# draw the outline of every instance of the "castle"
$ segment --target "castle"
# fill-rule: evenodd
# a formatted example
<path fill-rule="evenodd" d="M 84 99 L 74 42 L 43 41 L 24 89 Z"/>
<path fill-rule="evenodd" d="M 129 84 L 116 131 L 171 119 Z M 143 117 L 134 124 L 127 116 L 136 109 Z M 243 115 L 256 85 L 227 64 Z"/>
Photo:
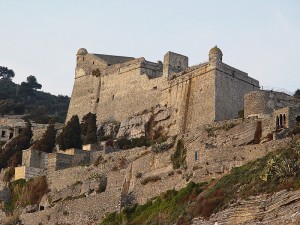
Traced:
<path fill-rule="evenodd" d="M 223 52 L 216 46 L 209 51 L 209 61 L 189 67 L 188 62 L 188 57 L 172 52 L 167 52 L 164 57 L 164 62 L 159 61 L 155 63 L 147 61 L 143 58 L 138 58 L 97 54 L 92 54 L 82 47 L 77 53 L 77 64 L 75 72 L 75 80 L 67 117 L 67 121 L 74 115 L 78 115 L 80 119 L 89 112 L 96 113 L 98 123 L 106 121 L 122 121 L 145 110 L 157 105 L 161 105 L 170 109 L 175 125 L 171 128 L 173 134 L 184 133 L 201 125 L 217 121 L 232 119 L 238 117 L 238 112 L 244 108 L 244 95 L 252 91 L 259 90 L 259 82 L 248 76 L 248 74 L 226 64 L 222 62 Z"/>

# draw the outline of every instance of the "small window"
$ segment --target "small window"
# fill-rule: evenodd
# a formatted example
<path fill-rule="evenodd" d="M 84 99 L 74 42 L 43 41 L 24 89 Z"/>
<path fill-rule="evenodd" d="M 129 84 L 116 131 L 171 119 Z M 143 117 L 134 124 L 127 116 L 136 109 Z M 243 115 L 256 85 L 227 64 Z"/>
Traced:
<path fill-rule="evenodd" d="M 195 161 L 198 161 L 199 157 L 198 159 L 198 151 L 196 149 L 195 154 Z"/>
<path fill-rule="evenodd" d="M 181 61 L 179 61 L 178 64 L 177 68 L 180 69 L 181 67 Z"/>
<path fill-rule="evenodd" d="M 115 96 L 113 94 L 112 99 L 113 101 Z"/>
<path fill-rule="evenodd" d="M 13 133 L 11 133 L 10 132 L 9 139 L 12 139 L 13 137 Z"/>
<path fill-rule="evenodd" d="M 83 60 L 84 62 L 84 58 L 83 56 Z"/>
<path fill-rule="evenodd" d="M 93 60 L 93 64 L 94 66 L 94 62 Z"/>
<path fill-rule="evenodd" d="M 1 137 L 4 138 L 5 138 L 6 132 L 4 131 L 2 131 Z"/>
<path fill-rule="evenodd" d="M 152 88 L 154 89 L 152 90 L 157 90 L 157 86 L 156 86 Z"/>

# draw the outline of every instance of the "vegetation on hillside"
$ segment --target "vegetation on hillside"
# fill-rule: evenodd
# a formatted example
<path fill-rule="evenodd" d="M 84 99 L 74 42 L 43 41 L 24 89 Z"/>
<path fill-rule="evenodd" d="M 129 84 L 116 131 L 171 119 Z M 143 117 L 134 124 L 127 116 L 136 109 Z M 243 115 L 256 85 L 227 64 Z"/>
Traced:
<path fill-rule="evenodd" d="M 208 219 L 210 215 L 224 209 L 230 203 L 240 199 L 246 199 L 251 196 L 254 196 L 266 193 L 273 193 L 285 189 L 300 189 L 300 143 L 293 144 L 288 148 L 279 150 L 272 152 L 261 158 L 236 168 L 232 169 L 231 173 L 223 177 L 216 181 L 211 181 L 209 185 L 204 183 L 198 184 L 190 183 L 187 187 L 178 191 L 172 190 L 166 192 L 142 205 L 135 205 L 131 207 L 123 209 L 120 213 L 114 213 L 110 214 L 103 220 L 102 225 L 126 224 L 131 225 L 140 224 L 190 224 L 192 218 L 201 216 Z"/>
<path fill-rule="evenodd" d="M 55 126 L 52 121 L 50 121 L 46 130 L 41 139 L 36 141 L 32 146 L 32 149 L 34 149 L 48 153 L 51 153 L 53 149 L 55 146 L 56 137 L 56 133 Z"/>
<path fill-rule="evenodd" d="M 16 209 L 27 206 L 28 205 L 38 205 L 45 194 L 49 192 L 47 181 L 45 176 L 41 176 L 27 181 L 23 179 L 21 179 L 14 181 L 9 184 L 9 188 L 11 192 L 11 198 L 10 202 L 6 203 L 4 206 L 4 210 L 8 213 L 13 213 L 15 209 Z"/>
<path fill-rule="evenodd" d="M 35 77 L 31 75 L 27 77 L 27 81 L 21 83 L 21 85 L 14 83 L 10 78 L 4 77 L 0 79 L 0 115 L 8 115 L 15 114 L 19 115 L 28 114 L 28 118 L 33 120 L 39 123 L 48 123 L 51 118 L 55 119 L 58 122 L 64 123 L 65 119 L 68 108 L 69 102 L 69 97 L 60 95 L 56 96 L 37 90 L 43 86 L 38 83 Z"/>
<path fill-rule="evenodd" d="M 5 168 L 8 166 L 12 167 L 16 167 L 16 166 L 21 164 L 22 158 L 22 150 L 27 149 L 30 147 L 30 141 L 32 137 L 31 123 L 27 119 L 26 124 L 26 126 L 19 135 L 9 141 L 4 147 L 0 149 L 0 169 Z"/>

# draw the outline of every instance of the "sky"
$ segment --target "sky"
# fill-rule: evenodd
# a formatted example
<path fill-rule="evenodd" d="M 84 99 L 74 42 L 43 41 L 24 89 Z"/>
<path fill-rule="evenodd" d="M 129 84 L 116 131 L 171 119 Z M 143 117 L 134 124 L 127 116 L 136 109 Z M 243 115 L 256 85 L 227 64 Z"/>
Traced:
<path fill-rule="evenodd" d="M 163 59 L 164 53 L 171 51 L 185 55 L 189 57 L 189 65 L 194 65 L 208 60 L 208 51 L 216 45 L 223 51 L 223 62 L 248 73 L 252 77 L 260 81 L 260 85 L 267 89 L 294 91 L 300 87 L 300 0 L 228 0 L 224 1 L 218 0 L 95 0 L 0 0 L 0 66 L 5 66 L 14 70 L 16 74 L 13 82 L 20 83 L 26 80 L 27 76 L 34 75 L 43 86 L 42 91 L 71 96 L 75 73 L 75 62 L 77 49 L 84 47 L 91 53 L 140 57 L 145 57 L 146 60 L 156 62 Z"/>

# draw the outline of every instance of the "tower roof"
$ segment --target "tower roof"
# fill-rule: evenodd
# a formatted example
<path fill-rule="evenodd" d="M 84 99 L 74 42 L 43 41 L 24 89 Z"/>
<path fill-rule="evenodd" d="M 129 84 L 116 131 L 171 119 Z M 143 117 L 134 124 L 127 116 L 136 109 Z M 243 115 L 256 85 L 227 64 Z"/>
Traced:
<path fill-rule="evenodd" d="M 209 52 L 209 55 L 214 54 L 218 54 L 223 55 L 221 50 L 219 50 L 221 49 L 217 47 L 217 44 L 216 46 L 212 48 Z"/>
<path fill-rule="evenodd" d="M 85 48 L 81 48 L 77 51 L 77 55 L 84 55 L 88 53 L 88 52 Z"/>

